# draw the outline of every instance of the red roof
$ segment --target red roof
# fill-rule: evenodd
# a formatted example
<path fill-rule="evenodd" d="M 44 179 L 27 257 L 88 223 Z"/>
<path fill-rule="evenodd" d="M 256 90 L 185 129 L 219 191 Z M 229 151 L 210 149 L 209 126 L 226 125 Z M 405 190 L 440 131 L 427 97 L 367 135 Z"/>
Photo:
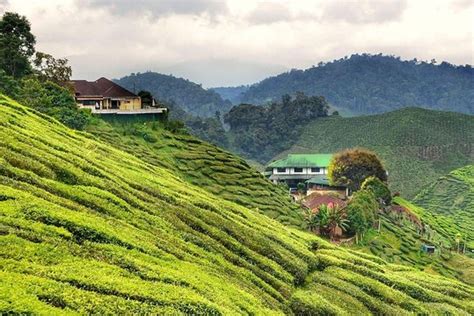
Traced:
<path fill-rule="evenodd" d="M 76 97 L 104 97 L 108 98 L 119 97 L 131 97 L 136 98 L 138 96 L 113 82 L 103 77 L 93 82 L 82 80 L 73 80 L 72 84 L 74 88 Z"/>
<path fill-rule="evenodd" d="M 303 204 L 305 206 L 312 210 L 319 208 L 319 206 L 323 205 L 327 205 L 330 203 L 336 204 L 342 207 L 344 207 L 348 204 L 346 202 L 339 198 L 331 195 L 325 195 L 313 194 L 309 196 L 308 196 Z"/>

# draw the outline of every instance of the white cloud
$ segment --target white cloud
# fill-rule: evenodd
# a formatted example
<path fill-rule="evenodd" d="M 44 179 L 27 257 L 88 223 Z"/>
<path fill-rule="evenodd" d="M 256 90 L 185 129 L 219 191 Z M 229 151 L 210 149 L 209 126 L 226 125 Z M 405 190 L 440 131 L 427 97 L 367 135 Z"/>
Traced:
<path fill-rule="evenodd" d="M 91 0 L 87 2 L 72 0 L 10 0 L 7 9 L 26 15 L 32 24 L 32 29 L 37 38 L 37 49 L 61 57 L 69 58 L 75 78 L 94 79 L 101 76 L 118 77 L 134 72 L 150 70 L 173 72 L 208 86 L 251 83 L 278 69 L 302 68 L 359 52 L 394 54 L 406 59 L 445 60 L 455 64 L 473 63 L 473 2 L 460 0 L 448 1 L 441 0 L 383 1 L 367 0 L 354 2 L 329 0 L 269 1 L 238 0 L 218 1 L 123 1 Z M 207 73 L 202 66 L 193 66 L 193 63 L 213 67 Z"/>

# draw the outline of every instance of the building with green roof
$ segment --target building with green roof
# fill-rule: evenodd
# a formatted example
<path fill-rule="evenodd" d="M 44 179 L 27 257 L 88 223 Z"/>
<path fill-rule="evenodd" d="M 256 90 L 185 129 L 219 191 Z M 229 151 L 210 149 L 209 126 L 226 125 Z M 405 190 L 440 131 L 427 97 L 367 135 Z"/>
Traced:
<path fill-rule="evenodd" d="M 317 176 L 327 175 L 328 167 L 332 157 L 332 154 L 289 154 L 286 158 L 277 160 L 270 163 L 266 168 L 266 174 L 271 181 L 275 183 L 287 183 L 290 188 L 296 188 L 299 183 L 304 183 L 308 180 Z"/>

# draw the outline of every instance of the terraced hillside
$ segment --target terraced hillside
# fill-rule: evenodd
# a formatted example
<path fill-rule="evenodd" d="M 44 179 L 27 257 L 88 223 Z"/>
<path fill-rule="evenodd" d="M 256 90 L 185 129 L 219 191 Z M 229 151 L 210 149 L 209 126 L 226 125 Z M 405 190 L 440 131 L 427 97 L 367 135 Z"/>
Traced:
<path fill-rule="evenodd" d="M 396 198 L 397 203 L 402 204 L 410 210 L 415 209 L 420 218 L 426 219 L 425 223 L 429 225 L 430 229 L 422 233 L 420 227 L 405 218 L 401 218 L 396 214 L 381 214 L 380 217 L 381 222 L 380 231 L 373 229 L 367 232 L 361 242 L 357 245 L 351 245 L 351 248 L 359 251 L 363 251 L 377 256 L 391 263 L 403 264 L 418 268 L 418 269 L 459 279 L 467 283 L 474 285 L 474 259 L 461 255 L 449 250 L 455 240 L 438 232 L 438 224 L 425 216 L 426 211 L 400 198 Z M 436 246 L 438 250 L 435 254 L 427 254 L 421 250 L 423 244 Z M 439 248 L 442 244 L 443 248 Z"/>
<path fill-rule="evenodd" d="M 253 210 L 231 202 L 198 187 L 163 167 L 151 163 L 94 139 L 90 135 L 71 131 L 53 120 L 0 96 L 0 313 L 76 314 L 138 313 L 169 314 L 367 314 L 371 313 L 388 315 L 449 313 L 463 315 L 474 314 L 474 288 L 454 280 L 422 273 L 404 266 L 391 265 L 379 258 L 335 247 L 312 235 L 287 227 Z"/>
<path fill-rule="evenodd" d="M 421 188 L 453 170 L 474 162 L 474 116 L 415 108 L 406 108 L 392 112 L 378 115 L 349 118 L 332 117 L 316 120 L 306 126 L 304 131 L 289 152 L 334 152 L 342 149 L 356 147 L 364 147 L 375 151 L 382 159 L 389 173 L 390 184 L 392 191 L 399 191 L 404 197 L 413 198 Z"/>
<path fill-rule="evenodd" d="M 189 182 L 225 199 L 258 211 L 285 224 L 298 227 L 302 225 L 301 209 L 292 202 L 284 188 L 279 186 L 274 186 L 259 173 L 248 165 L 246 161 L 215 146 L 200 140 L 190 135 L 172 133 L 160 127 L 160 123 L 145 122 L 141 124 L 136 124 L 132 122 L 111 122 L 107 124 L 98 120 L 97 124 L 88 128 L 89 132 L 117 148 L 130 153 L 154 165 L 166 168 Z"/>
<path fill-rule="evenodd" d="M 430 215 L 433 221 L 444 235 L 448 236 L 454 240 L 457 233 L 461 233 L 464 240 L 466 240 L 469 248 L 474 249 L 474 165 L 470 165 L 457 169 L 440 178 L 432 184 L 428 186 L 415 197 L 414 203 L 423 207 Z"/>

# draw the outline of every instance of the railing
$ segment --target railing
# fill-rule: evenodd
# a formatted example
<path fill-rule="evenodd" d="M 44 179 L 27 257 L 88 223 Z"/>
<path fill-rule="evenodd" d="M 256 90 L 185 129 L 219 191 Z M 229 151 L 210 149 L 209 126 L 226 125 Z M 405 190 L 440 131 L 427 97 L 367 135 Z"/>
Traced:
<path fill-rule="evenodd" d="M 155 108 L 133 109 L 129 110 L 119 109 L 97 109 L 93 108 L 91 113 L 98 114 L 110 114 L 125 115 L 146 114 L 159 114 L 167 112 L 168 108 Z"/>

